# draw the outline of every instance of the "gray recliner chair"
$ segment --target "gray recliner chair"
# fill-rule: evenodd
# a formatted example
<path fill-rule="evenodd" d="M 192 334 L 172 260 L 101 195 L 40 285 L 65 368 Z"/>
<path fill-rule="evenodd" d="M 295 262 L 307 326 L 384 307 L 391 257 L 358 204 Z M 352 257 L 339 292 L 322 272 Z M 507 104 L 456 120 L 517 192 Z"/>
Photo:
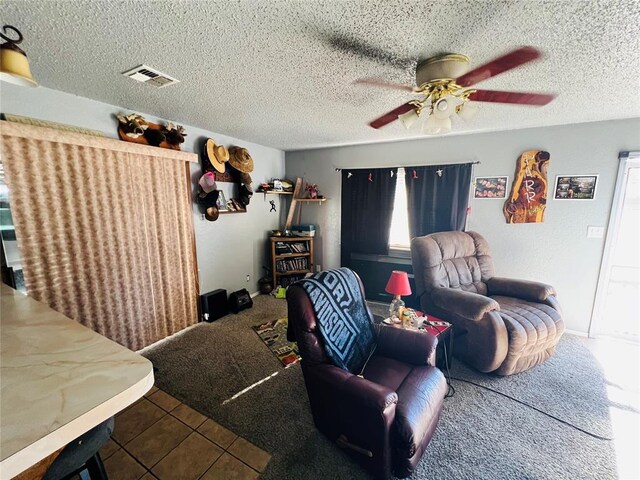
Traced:
<path fill-rule="evenodd" d="M 454 324 L 454 355 L 479 371 L 505 375 L 519 373 L 543 362 L 552 355 L 565 327 L 554 289 L 548 285 L 536 282 L 495 277 L 491 252 L 486 240 L 478 233 L 456 231 L 438 233 L 414 238 L 411 243 L 412 262 L 417 292 L 424 312 Z"/>

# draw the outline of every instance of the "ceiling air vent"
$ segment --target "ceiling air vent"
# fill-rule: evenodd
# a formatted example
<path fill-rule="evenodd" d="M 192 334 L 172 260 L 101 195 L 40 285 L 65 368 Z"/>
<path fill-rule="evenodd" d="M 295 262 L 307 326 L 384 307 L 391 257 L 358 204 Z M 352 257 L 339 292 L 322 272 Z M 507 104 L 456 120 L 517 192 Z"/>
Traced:
<path fill-rule="evenodd" d="M 180 82 L 179 81 L 155 69 L 143 64 L 133 69 L 123 73 L 123 75 L 133 79 L 139 82 L 145 83 L 159 88 Z"/>

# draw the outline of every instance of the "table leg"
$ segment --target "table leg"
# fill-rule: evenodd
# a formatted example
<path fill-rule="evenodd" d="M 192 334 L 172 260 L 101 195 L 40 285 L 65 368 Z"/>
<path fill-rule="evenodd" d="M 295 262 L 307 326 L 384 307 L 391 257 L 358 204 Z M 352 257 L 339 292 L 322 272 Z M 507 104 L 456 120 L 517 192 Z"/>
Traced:
<path fill-rule="evenodd" d="M 453 327 L 452 325 L 449 329 L 449 338 L 448 342 L 449 344 L 446 352 L 447 360 L 449 367 L 449 369 L 452 365 L 453 344 L 454 336 Z"/>

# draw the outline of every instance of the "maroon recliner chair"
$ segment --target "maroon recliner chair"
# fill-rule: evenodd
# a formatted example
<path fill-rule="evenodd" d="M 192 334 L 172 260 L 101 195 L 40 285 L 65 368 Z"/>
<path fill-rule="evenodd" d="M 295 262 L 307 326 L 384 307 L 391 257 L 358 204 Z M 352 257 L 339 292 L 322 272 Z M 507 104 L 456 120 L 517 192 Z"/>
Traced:
<path fill-rule="evenodd" d="M 376 348 L 366 365 L 361 376 L 353 374 L 334 365 L 325 354 L 324 341 L 319 329 L 312 304 L 305 290 L 294 283 L 287 291 L 289 328 L 288 339 L 297 342 L 302 359 L 301 364 L 315 425 L 328 438 L 354 453 L 355 457 L 377 478 L 386 479 L 393 473 L 402 479 L 412 474 L 431 439 L 439 419 L 447 389 L 445 378 L 435 366 L 436 337 L 425 333 L 379 325 L 375 326 Z M 361 294 L 369 319 L 373 318 L 364 301 L 364 291 L 360 281 Z"/>

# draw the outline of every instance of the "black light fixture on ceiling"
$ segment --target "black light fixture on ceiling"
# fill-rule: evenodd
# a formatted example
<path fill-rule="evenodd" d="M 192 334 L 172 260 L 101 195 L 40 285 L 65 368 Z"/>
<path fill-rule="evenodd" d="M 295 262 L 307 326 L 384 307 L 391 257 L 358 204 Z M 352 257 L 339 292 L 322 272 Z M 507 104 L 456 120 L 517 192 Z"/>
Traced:
<path fill-rule="evenodd" d="M 18 29 L 10 25 L 5 25 L 2 29 L 4 33 L 0 33 L 0 37 L 7 42 L 0 45 L 0 80 L 22 86 L 34 87 L 38 86 L 37 82 L 33 79 L 26 53 L 17 45 L 23 41 L 23 36 Z M 6 35 L 10 29 L 19 37 L 15 40 L 10 38 Z"/>

